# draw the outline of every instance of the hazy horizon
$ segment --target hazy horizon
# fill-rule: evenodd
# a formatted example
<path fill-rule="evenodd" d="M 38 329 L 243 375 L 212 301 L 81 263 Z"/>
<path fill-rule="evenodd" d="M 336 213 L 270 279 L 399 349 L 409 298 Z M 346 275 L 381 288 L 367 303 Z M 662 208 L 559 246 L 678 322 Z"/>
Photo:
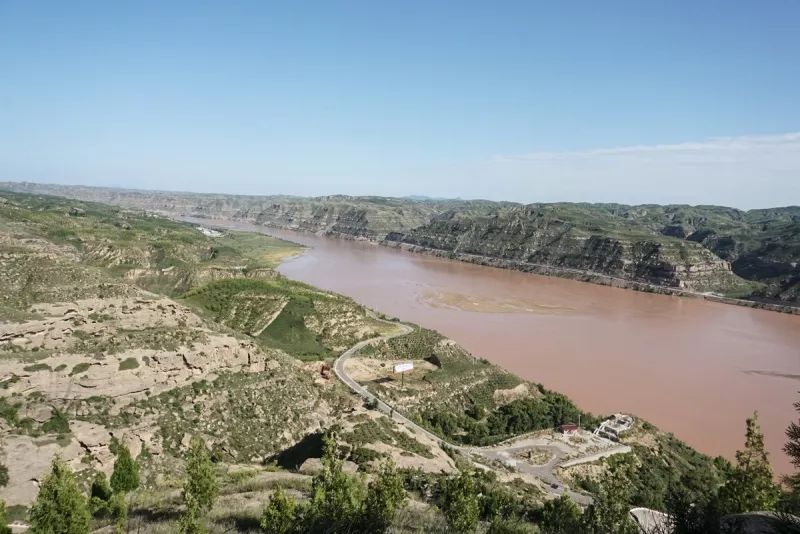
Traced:
<path fill-rule="evenodd" d="M 800 204 L 787 204 L 766 206 L 750 208 L 742 208 L 730 205 L 701 203 L 695 204 L 685 204 L 649 202 L 634 204 L 619 202 L 563 201 L 536 201 L 524 202 L 512 199 L 494 199 L 475 197 L 449 196 L 433 196 L 421 194 L 391 195 L 335 193 L 311 195 L 307 195 L 283 193 L 231 193 L 223 191 L 206 191 L 167 189 L 96 185 L 73 183 L 40 182 L 28 180 L 9 180 L 0 182 L 0 187 L 5 183 L 30 184 L 46 186 L 105 189 L 143 193 L 168 194 L 177 195 L 181 194 L 219 196 L 258 197 L 319 198 L 336 196 L 358 198 L 381 198 L 404 199 L 426 201 L 452 201 L 479 202 L 483 201 L 526 205 L 533 204 L 614 204 L 636 206 L 658 205 L 656 206 L 683 205 L 694 207 L 709 206 L 737 209 L 743 211 L 790 208 L 800 207 Z"/>

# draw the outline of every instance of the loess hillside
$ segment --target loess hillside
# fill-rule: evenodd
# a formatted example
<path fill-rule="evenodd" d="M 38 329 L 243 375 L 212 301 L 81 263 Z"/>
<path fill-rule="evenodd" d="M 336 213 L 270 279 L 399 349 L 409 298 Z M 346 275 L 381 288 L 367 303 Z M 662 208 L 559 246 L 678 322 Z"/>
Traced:
<path fill-rule="evenodd" d="M 298 252 L 298 246 L 264 236 L 240 233 L 206 234 L 195 227 L 114 207 L 49 197 L 4 193 L 0 195 L 0 434 L 0 462 L 9 469 L 9 485 L 0 489 L 0 497 L 13 507 L 28 505 L 36 495 L 36 484 L 58 453 L 87 481 L 95 471 L 109 472 L 114 462 L 109 448 L 113 437 L 125 441 L 147 466 L 154 482 L 170 472 L 185 450 L 190 435 L 203 435 L 219 462 L 260 464 L 313 434 L 346 421 L 363 409 L 342 385 L 320 377 L 320 364 L 300 361 L 328 359 L 358 341 L 384 333 L 392 328 L 368 316 L 365 309 L 351 300 L 284 279 L 271 268 L 281 259 Z M 406 445 L 423 452 L 422 464 L 435 456 L 409 436 Z M 447 468 L 450 462 L 442 452 L 429 469 Z"/>
<path fill-rule="evenodd" d="M 590 430 L 599 420 L 577 408 L 567 397 L 521 379 L 471 354 L 438 333 L 382 319 L 350 299 L 286 279 L 272 269 L 281 260 L 299 252 L 298 246 L 259 234 L 222 233 L 125 208 L 40 195 L 0 192 L 0 473 L 8 472 L 8 481 L 0 480 L 0 499 L 6 502 L 11 519 L 23 522 L 54 456 L 60 456 L 75 473 L 85 493 L 97 473 L 112 473 L 116 441 L 126 444 L 141 467 L 142 485 L 130 496 L 130 529 L 139 532 L 174 532 L 180 514 L 184 459 L 192 437 L 199 436 L 208 444 L 221 488 L 219 501 L 209 515 L 210 532 L 257 532 L 260 512 L 276 487 L 308 501 L 325 434 L 337 433 L 348 472 L 354 477 L 371 477 L 384 459 L 391 459 L 400 471 L 410 502 L 398 517 L 398 531 L 444 531 L 441 494 L 457 472 L 476 472 L 483 494 L 509 500 L 505 507 L 534 529 L 543 501 L 566 490 L 585 505 L 597 491 L 596 475 L 608 466 L 591 455 L 618 446 L 584 431 L 570 438 L 554 432 L 556 426 L 581 420 Z M 713 461 L 652 428 L 639 423 L 632 444 L 638 476 L 640 502 L 662 508 L 668 485 L 694 469 L 718 475 Z M 345 363 L 346 373 L 393 407 L 391 411 L 364 402 L 335 377 L 330 367 L 341 353 L 361 342 L 363 346 Z M 588 457 L 589 472 L 557 469 L 557 460 Z M 415 369 L 402 379 L 390 372 L 394 362 L 412 359 Z M 439 436 L 396 420 L 397 412 Z M 108 518 L 94 518 L 98 533 L 110 529 Z M 498 448 L 511 439 L 519 439 L 507 453 Z M 480 517 L 485 527 L 495 516 L 485 510 Z M 525 464 L 541 459 L 550 466 Z"/>
<path fill-rule="evenodd" d="M 390 245 L 480 263 L 604 283 L 610 283 L 648 290 L 661 288 L 683 290 L 793 305 L 800 303 L 800 207 L 789 207 L 746 211 L 718 206 L 583 204 L 564 203 L 527 205 L 505 202 L 337 196 L 310 198 L 290 197 L 266 197 L 157 192 L 5 182 L 0 187 L 20 191 L 48 193 L 173 214 L 235 220 L 353 238 L 368 239 Z"/>

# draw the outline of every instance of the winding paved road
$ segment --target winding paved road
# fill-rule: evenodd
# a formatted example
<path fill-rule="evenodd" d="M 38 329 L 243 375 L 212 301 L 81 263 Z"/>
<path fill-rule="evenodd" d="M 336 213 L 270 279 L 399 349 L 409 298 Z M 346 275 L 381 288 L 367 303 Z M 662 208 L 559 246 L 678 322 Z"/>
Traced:
<path fill-rule="evenodd" d="M 520 472 L 530 474 L 544 482 L 549 493 L 556 495 L 567 494 L 577 503 L 588 506 L 592 501 L 590 496 L 574 492 L 565 486 L 554 476 L 554 471 L 569 454 L 565 446 L 533 444 L 524 438 L 517 438 L 505 444 L 485 447 L 466 447 L 450 443 L 407 418 L 388 404 L 369 391 L 346 373 L 345 364 L 348 359 L 358 353 L 363 347 L 411 333 L 414 329 L 406 324 L 389 321 L 379 318 L 369 309 L 366 313 L 373 319 L 401 328 L 399 333 L 377 337 L 362 341 L 353 346 L 339 356 L 334 363 L 334 371 L 337 377 L 353 391 L 368 401 L 375 403 L 377 409 L 389 416 L 395 421 L 403 424 L 414 432 L 425 436 L 437 443 L 463 453 L 469 458 L 476 454 L 491 462 L 500 462 Z M 543 465 L 534 465 L 516 458 L 516 454 L 535 446 L 538 449 L 547 449 L 551 454 L 551 459 Z M 602 452 L 570 461 L 571 465 L 629 451 L 628 446 L 618 446 Z"/>

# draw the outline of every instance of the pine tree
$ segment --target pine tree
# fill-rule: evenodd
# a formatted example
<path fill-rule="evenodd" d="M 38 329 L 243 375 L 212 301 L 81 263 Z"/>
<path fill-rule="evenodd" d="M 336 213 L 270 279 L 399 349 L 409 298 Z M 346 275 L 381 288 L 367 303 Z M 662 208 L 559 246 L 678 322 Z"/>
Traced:
<path fill-rule="evenodd" d="M 277 488 L 263 512 L 260 521 L 260 525 L 263 531 L 269 534 L 290 534 L 296 530 L 296 502 L 290 497 L 286 496 L 280 487 Z"/>
<path fill-rule="evenodd" d="M 800 469 L 800 425 L 796 422 L 792 422 L 786 430 L 787 441 L 783 449 L 786 454 L 790 457 L 791 461 L 795 468 Z M 793 502 L 793 509 L 800 508 L 800 472 L 786 478 L 787 483 L 791 489 L 791 493 L 790 497 Z M 794 407 L 800 413 L 800 402 L 795 402 Z"/>
<path fill-rule="evenodd" d="M 475 482 L 471 473 L 463 472 L 459 476 L 446 481 L 443 488 L 441 508 L 449 526 L 459 532 L 471 532 L 475 530 L 478 524 L 480 509 L 480 502 Z"/>
<path fill-rule="evenodd" d="M 784 446 L 784 451 L 790 458 L 792 463 L 796 468 L 800 469 L 800 425 L 793 421 L 786 430 L 786 435 L 788 439 L 787 443 Z M 800 402 L 795 402 L 794 407 L 796 411 L 800 412 Z"/>
<path fill-rule="evenodd" d="M 337 450 L 338 446 L 335 434 L 324 437 L 324 452 L 322 460 L 322 470 L 312 480 L 312 488 L 311 497 L 307 513 L 308 529 L 315 530 L 320 530 L 320 525 L 326 525 L 326 529 L 338 530 L 349 530 L 357 520 L 357 515 L 363 501 L 363 487 L 360 480 L 348 476 L 343 470 L 343 462 L 338 456 Z"/>
<path fill-rule="evenodd" d="M 403 479 L 397 471 L 393 462 L 389 459 L 382 466 L 369 486 L 367 495 L 364 505 L 364 521 L 370 532 L 385 532 L 391 525 L 397 511 L 407 499 L 403 484 Z"/>
<path fill-rule="evenodd" d="M 125 444 L 121 443 L 116 448 L 117 457 L 114 466 L 113 472 L 110 479 L 111 487 L 115 493 L 120 493 L 124 494 L 139 488 L 139 466 L 132 457 L 130 450 Z"/>
<path fill-rule="evenodd" d="M 51 473 L 46 476 L 40 486 L 37 498 L 29 512 L 30 534 L 85 534 L 89 532 L 90 524 L 90 516 L 87 505 L 86 499 L 79 489 L 73 474 L 69 467 L 57 456 L 51 464 Z"/>
<path fill-rule="evenodd" d="M 90 493 L 89 508 L 92 515 L 96 517 L 106 516 L 109 511 L 108 505 L 113 493 L 105 473 L 101 471 L 97 473 L 92 483 Z"/>
<path fill-rule="evenodd" d="M 542 511 L 541 529 L 546 534 L 572 534 L 579 532 L 581 524 L 581 510 L 572 500 L 568 495 L 561 495 L 560 497 L 545 502 Z"/>
<path fill-rule="evenodd" d="M 745 448 L 736 452 L 736 463 L 725 484 L 720 490 L 719 495 L 722 511 L 726 514 L 731 514 L 755 511 L 770 511 L 774 509 L 780 495 L 779 488 L 773 483 L 773 471 L 769 463 L 764 441 L 764 436 L 758 423 L 757 412 L 752 417 L 747 419 Z"/>
<path fill-rule="evenodd" d="M 203 440 L 199 438 L 193 438 L 186 465 L 186 472 L 187 476 L 183 490 L 183 497 L 187 510 L 180 522 L 180 531 L 186 534 L 192 534 L 205 532 L 205 517 L 212 507 L 218 493 L 218 484 L 212 463 L 209 457 L 209 453 Z"/>
<path fill-rule="evenodd" d="M 588 507 L 584 513 L 584 523 L 589 531 L 599 534 L 624 534 L 637 532 L 637 528 L 630 516 L 630 502 L 632 494 L 632 478 L 634 474 L 634 468 L 630 458 L 624 458 L 613 463 L 600 481 L 599 488 L 593 504 Z"/>
<path fill-rule="evenodd" d="M 12 530 L 8 525 L 8 519 L 5 505 L 5 501 L 0 500 L 0 534 L 12 534 Z"/>

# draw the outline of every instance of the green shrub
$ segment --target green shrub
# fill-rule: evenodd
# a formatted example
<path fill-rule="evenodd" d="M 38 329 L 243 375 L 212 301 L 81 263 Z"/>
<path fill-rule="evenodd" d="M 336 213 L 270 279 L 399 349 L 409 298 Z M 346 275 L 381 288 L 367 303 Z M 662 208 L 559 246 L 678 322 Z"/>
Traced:
<path fill-rule="evenodd" d="M 42 425 L 41 429 L 44 433 L 55 434 L 66 434 L 70 432 L 69 424 L 67 419 L 61 411 L 54 409 L 53 413 L 50 419 Z"/>
<path fill-rule="evenodd" d="M 51 368 L 48 364 L 42 363 L 37 363 L 32 365 L 24 367 L 23 370 L 27 371 L 28 372 L 34 372 L 46 370 L 50 372 Z"/>
<path fill-rule="evenodd" d="M 139 367 L 139 363 L 137 359 L 133 357 L 129 357 L 119 363 L 119 370 L 122 371 L 134 369 Z"/>
<path fill-rule="evenodd" d="M 186 473 L 187 477 L 183 489 L 183 499 L 186 505 L 186 510 L 179 523 L 179 531 L 185 534 L 193 534 L 205 531 L 205 516 L 211 508 L 219 493 L 219 488 L 214 468 L 209 456 L 209 452 L 203 440 L 199 438 L 193 438 L 186 464 Z"/>
<path fill-rule="evenodd" d="M 397 472 L 392 461 L 388 459 L 381 467 L 379 471 L 369 486 L 366 498 L 363 505 L 363 513 L 362 524 L 372 532 L 385 532 L 391 525 L 398 509 L 402 507 L 406 500 L 406 494 L 404 488 L 402 476 Z"/>
<path fill-rule="evenodd" d="M 89 509 L 91 514 L 95 517 L 106 517 L 110 512 L 108 504 L 112 495 L 112 491 L 105 473 L 101 471 L 97 473 L 92 483 L 90 491 Z"/>
<path fill-rule="evenodd" d="M 260 519 L 260 525 L 263 531 L 268 534 L 289 534 L 296 531 L 296 504 L 294 499 L 285 495 L 279 486 L 272 496 L 268 504 L 265 508 Z"/>
<path fill-rule="evenodd" d="M 473 477 L 471 473 L 464 472 L 457 476 L 444 481 L 441 488 L 440 506 L 449 526 L 458 532 L 473 532 L 478 525 L 480 510 L 480 503 L 477 488 Z"/>
<path fill-rule="evenodd" d="M 85 362 L 81 362 L 83 363 L 76 364 L 73 368 L 70 373 L 70 376 L 73 376 L 82 373 L 86 371 L 91 367 L 91 363 Z"/>
<path fill-rule="evenodd" d="M 16 426 L 18 422 L 18 406 L 14 404 L 9 403 L 5 397 L 0 397 L 0 416 L 13 426 Z"/>

